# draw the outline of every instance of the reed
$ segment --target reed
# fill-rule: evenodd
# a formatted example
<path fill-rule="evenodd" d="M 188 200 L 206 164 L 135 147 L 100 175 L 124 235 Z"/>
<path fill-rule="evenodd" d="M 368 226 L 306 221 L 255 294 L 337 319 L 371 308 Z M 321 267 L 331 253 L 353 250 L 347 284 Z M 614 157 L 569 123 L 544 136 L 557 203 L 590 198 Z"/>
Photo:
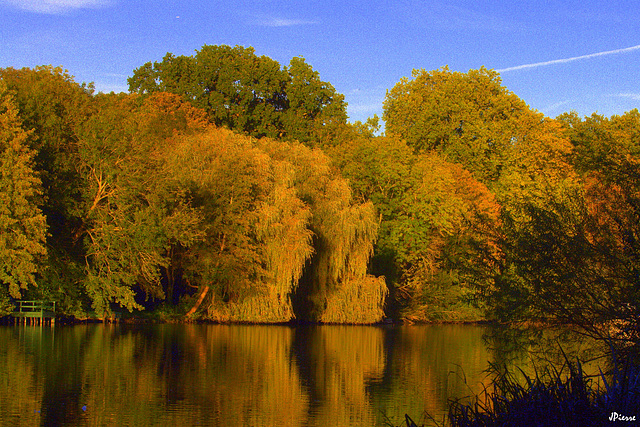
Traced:
<path fill-rule="evenodd" d="M 536 370 L 534 377 L 526 375 L 522 370 L 498 372 L 492 386 L 470 403 L 464 403 L 459 400 L 451 401 L 448 418 L 451 426 L 515 426 L 519 425 L 542 426 L 573 425 L 586 427 L 604 425 L 611 421 L 630 421 L 634 416 L 637 421 L 640 417 L 640 368 L 628 358 L 622 361 L 614 357 L 611 369 L 606 373 L 600 372 L 599 376 L 590 376 L 584 373 L 580 361 L 570 362 L 565 356 L 565 362 L 559 369 L 551 365 L 540 371 Z"/>

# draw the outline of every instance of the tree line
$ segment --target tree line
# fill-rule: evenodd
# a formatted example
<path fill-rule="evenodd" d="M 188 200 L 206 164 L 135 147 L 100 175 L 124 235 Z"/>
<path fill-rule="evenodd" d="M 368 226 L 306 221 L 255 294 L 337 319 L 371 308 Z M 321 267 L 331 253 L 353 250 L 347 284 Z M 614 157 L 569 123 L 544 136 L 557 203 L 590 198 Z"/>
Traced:
<path fill-rule="evenodd" d="M 54 299 L 69 313 L 165 307 L 219 321 L 281 322 L 294 319 L 327 322 L 371 323 L 387 318 L 409 321 L 519 320 L 536 319 L 577 323 L 592 332 L 627 340 L 638 327 L 638 251 L 640 115 L 637 110 L 608 118 L 596 114 L 582 118 L 573 113 L 547 118 L 504 87 L 497 72 L 484 68 L 463 73 L 447 69 L 416 70 L 389 90 L 383 105 L 384 134 L 379 136 L 379 119 L 348 123 L 344 98 L 299 56 L 286 67 L 245 47 L 204 46 L 192 56 L 167 55 L 159 62 L 148 62 L 132 72 L 128 94 L 95 94 L 92 85 L 79 84 L 62 68 L 0 69 L 0 146 L 3 166 L 0 172 L 0 279 L 3 305 L 24 296 Z"/>

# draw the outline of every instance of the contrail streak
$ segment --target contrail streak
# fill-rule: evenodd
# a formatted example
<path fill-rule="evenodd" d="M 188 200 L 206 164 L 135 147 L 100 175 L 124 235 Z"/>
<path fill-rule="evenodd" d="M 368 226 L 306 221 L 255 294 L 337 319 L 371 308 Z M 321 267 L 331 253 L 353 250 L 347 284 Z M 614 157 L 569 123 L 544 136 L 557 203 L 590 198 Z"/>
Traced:
<path fill-rule="evenodd" d="M 636 45 L 631 47 L 601 52 L 568 58 L 554 60 L 548 61 L 522 65 L 495 70 L 500 73 L 538 67 L 570 62 L 602 56 L 616 54 L 624 53 L 636 50 L 640 50 L 640 45 Z"/>

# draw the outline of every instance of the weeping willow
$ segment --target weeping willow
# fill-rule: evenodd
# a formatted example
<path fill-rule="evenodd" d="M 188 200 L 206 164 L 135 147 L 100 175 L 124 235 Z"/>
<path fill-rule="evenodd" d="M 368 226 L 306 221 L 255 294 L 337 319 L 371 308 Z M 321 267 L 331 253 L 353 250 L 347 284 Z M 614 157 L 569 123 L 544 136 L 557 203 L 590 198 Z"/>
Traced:
<path fill-rule="evenodd" d="M 384 278 L 367 275 L 361 278 L 348 280 L 342 283 L 332 292 L 326 297 L 326 302 L 325 309 L 321 314 L 319 320 L 324 323 L 342 323 L 369 324 L 378 322 L 382 320 L 384 316 L 383 303 L 385 301 L 388 291 Z"/>
<path fill-rule="evenodd" d="M 291 187 L 295 172 L 293 166 L 286 162 L 272 162 L 273 185 L 265 199 L 257 207 L 257 220 L 255 224 L 255 231 L 266 268 L 262 278 L 262 292 L 248 295 L 241 301 L 231 304 L 210 304 L 209 316 L 215 320 L 224 321 L 269 322 L 284 322 L 294 318 L 291 296 L 296 288 L 306 262 L 313 253 L 312 240 L 312 233 L 308 226 L 311 215 L 310 209 L 297 197 L 295 189 Z"/>
<path fill-rule="evenodd" d="M 310 320 L 325 322 L 356 323 L 373 323 L 383 319 L 383 307 L 387 291 L 384 280 L 366 275 L 367 264 L 372 254 L 379 224 L 373 205 L 369 203 L 359 204 L 354 202 L 348 182 L 331 169 L 329 160 L 320 150 L 312 150 L 299 144 L 287 144 L 263 141 L 262 146 L 273 158 L 291 161 L 297 168 L 296 187 L 299 197 L 309 205 L 312 213 L 310 227 L 314 237 L 313 241 L 314 253 L 302 279 L 302 291 L 310 306 L 308 316 Z"/>
<path fill-rule="evenodd" d="M 297 284 L 303 272 L 304 265 L 313 253 L 312 240 L 312 233 L 308 226 L 311 216 L 311 210 L 297 196 L 293 183 L 295 171 L 292 165 L 286 162 L 274 162 L 274 184 L 267 198 L 258 209 L 259 220 L 256 226 L 259 238 L 262 244 L 267 266 L 267 278 L 278 299 L 290 293 Z"/>
<path fill-rule="evenodd" d="M 293 298 L 305 298 L 312 308 L 299 314 L 311 320 L 327 322 L 370 323 L 381 320 L 386 288 L 384 281 L 366 275 L 367 264 L 377 235 L 378 223 L 372 203 L 359 204 L 354 202 L 347 182 L 332 169 L 328 158 L 320 152 L 296 143 L 287 143 L 264 139 L 258 141 L 220 129 L 212 129 L 204 133 L 183 137 L 170 156 L 175 177 L 190 194 L 191 208 L 199 210 L 202 220 L 200 226 L 207 234 L 203 241 L 188 248 L 183 258 L 185 275 L 190 282 L 210 290 L 203 303 L 208 318 L 219 321 L 286 322 L 296 317 Z"/>

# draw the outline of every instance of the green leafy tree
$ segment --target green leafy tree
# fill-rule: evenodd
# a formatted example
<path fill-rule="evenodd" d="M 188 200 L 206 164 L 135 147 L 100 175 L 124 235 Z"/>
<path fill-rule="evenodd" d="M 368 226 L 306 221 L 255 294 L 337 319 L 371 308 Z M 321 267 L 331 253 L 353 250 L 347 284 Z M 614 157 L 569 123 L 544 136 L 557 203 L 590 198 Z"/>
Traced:
<path fill-rule="evenodd" d="M 321 81 L 318 74 L 301 57 L 292 58 L 290 66 L 282 69 L 279 63 L 265 56 L 257 56 L 253 48 L 205 45 L 193 56 L 175 56 L 168 53 L 161 62 L 147 63 L 135 70 L 133 76 L 128 80 L 130 92 L 145 94 L 168 92 L 180 95 L 185 100 L 205 110 L 214 124 L 239 132 L 258 137 L 297 139 L 307 143 L 322 136 L 331 127 L 346 123 L 346 104 L 343 97 L 328 83 Z"/>
<path fill-rule="evenodd" d="M 129 80 L 130 91 L 140 93 L 169 92 L 178 94 L 195 105 L 206 110 L 214 124 L 241 132 L 246 132 L 256 136 L 279 136 L 281 126 L 278 113 L 285 109 L 286 96 L 284 90 L 287 77 L 277 62 L 265 56 L 258 57 L 252 48 L 204 45 L 193 57 L 180 56 L 176 57 L 168 52 L 161 63 L 147 64 L 134 71 L 134 75 Z"/>
<path fill-rule="evenodd" d="M 533 113 L 523 101 L 504 87 L 497 72 L 483 68 L 463 73 L 450 71 L 448 66 L 434 71 L 413 70 L 412 79 L 404 78 L 389 91 L 384 102 L 384 117 L 387 133 L 401 136 L 416 152 L 437 151 L 448 161 L 461 164 L 483 183 L 489 184 L 498 178 L 502 167 L 504 151 L 523 135 L 518 125 L 522 116 Z"/>
<path fill-rule="evenodd" d="M 21 298 L 21 289 L 37 285 L 36 278 L 43 268 L 43 263 L 46 253 L 45 243 L 47 230 L 46 221 L 38 205 L 42 192 L 41 182 L 33 168 L 34 151 L 29 148 L 30 133 L 22 129 L 17 109 L 4 81 L 0 79 L 0 283 L 6 286 L 11 297 Z"/>
<path fill-rule="evenodd" d="M 329 151 L 344 176 L 348 178 L 356 200 L 373 202 L 380 219 L 378 238 L 370 268 L 373 274 L 385 276 L 389 283 L 396 283 L 402 273 L 396 258 L 398 249 L 390 236 L 398 226 L 400 221 L 401 200 L 410 191 L 413 184 L 410 175 L 417 158 L 412 149 L 403 141 L 396 137 L 375 137 L 371 131 L 365 129 L 364 134 L 358 133 L 332 150 Z"/>
<path fill-rule="evenodd" d="M 325 145 L 330 144 L 330 140 L 335 136 L 336 130 L 346 123 L 347 117 L 344 96 L 336 92 L 335 88 L 329 83 L 321 80 L 318 72 L 313 70 L 311 66 L 301 57 L 293 57 L 290 62 L 289 66 L 284 69 L 288 76 L 285 92 L 287 101 L 287 107 L 283 114 L 282 120 L 284 129 L 284 135 L 287 140 L 295 140 L 312 145 Z"/>
<path fill-rule="evenodd" d="M 75 166 L 77 162 L 77 126 L 92 114 L 91 101 L 92 85 L 77 84 L 68 72 L 59 67 L 41 66 L 33 69 L 25 68 L 18 70 L 11 68 L 1 69 L 0 74 L 15 97 L 15 103 L 19 110 L 23 128 L 34 132 L 29 146 L 35 151 L 34 166 L 42 181 L 44 196 L 41 206 L 49 224 L 52 242 L 70 249 L 73 244 L 70 240 L 75 224 L 74 217 L 78 214 L 75 210 L 78 199 L 78 174 Z"/>
<path fill-rule="evenodd" d="M 179 135 L 200 132 L 207 124 L 204 113 L 186 104 L 175 95 L 157 94 L 145 99 L 135 95 L 100 95 L 95 98 L 96 113 L 82 125 L 78 132 L 79 170 L 83 178 L 82 193 L 82 225 L 75 238 L 83 237 L 85 249 L 85 269 L 82 283 L 97 313 L 109 312 L 109 303 L 114 302 L 130 310 L 141 307 L 136 298 L 136 288 L 146 297 L 163 299 L 168 295 L 172 299 L 175 282 L 173 275 L 175 265 L 173 256 L 178 248 L 189 245 L 202 237 L 196 212 L 188 206 L 184 191 L 171 179 L 166 164 L 167 149 Z"/>

